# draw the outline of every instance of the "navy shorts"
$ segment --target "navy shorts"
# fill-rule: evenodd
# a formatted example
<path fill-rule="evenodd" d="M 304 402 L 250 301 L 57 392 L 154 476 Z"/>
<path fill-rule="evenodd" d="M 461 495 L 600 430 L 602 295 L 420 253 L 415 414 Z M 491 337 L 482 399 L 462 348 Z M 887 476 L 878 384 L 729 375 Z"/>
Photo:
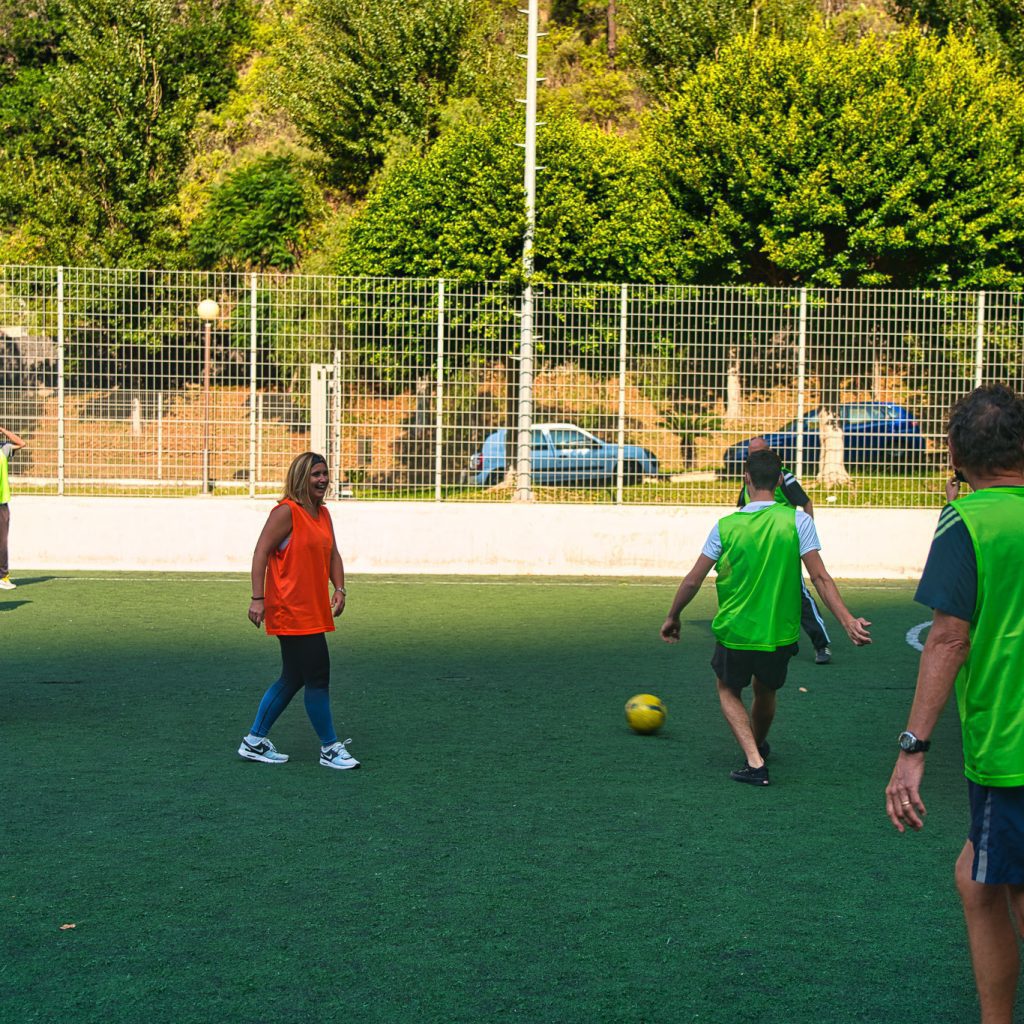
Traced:
<path fill-rule="evenodd" d="M 972 879 L 980 883 L 995 884 L 1024 885 L 1024 786 L 1012 787 L 991 787 L 968 781 L 971 816 L 970 840 L 974 849 Z"/>
<path fill-rule="evenodd" d="M 779 647 L 772 651 L 759 651 L 732 649 L 716 643 L 711 665 L 717 677 L 730 689 L 737 693 L 750 684 L 752 677 L 756 677 L 764 686 L 774 690 L 781 688 L 786 680 L 789 662 L 800 650 L 796 643 Z"/>

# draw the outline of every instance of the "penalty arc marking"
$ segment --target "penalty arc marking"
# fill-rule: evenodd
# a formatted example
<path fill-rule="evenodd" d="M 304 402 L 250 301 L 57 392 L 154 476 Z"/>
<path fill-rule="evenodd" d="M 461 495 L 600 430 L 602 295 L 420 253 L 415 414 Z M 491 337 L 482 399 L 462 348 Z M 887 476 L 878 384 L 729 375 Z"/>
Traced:
<path fill-rule="evenodd" d="M 905 638 L 907 644 L 919 652 L 923 650 L 923 644 L 920 639 L 920 634 L 932 624 L 931 621 L 926 621 L 913 627 L 906 633 Z"/>

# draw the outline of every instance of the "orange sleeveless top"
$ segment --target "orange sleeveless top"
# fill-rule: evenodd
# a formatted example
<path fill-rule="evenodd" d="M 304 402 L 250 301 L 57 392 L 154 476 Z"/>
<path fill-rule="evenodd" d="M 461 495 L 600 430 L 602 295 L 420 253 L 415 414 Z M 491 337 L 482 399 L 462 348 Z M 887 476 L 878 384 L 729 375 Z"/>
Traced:
<path fill-rule="evenodd" d="M 289 506 L 292 514 L 292 531 L 284 546 L 276 550 L 269 559 L 265 583 L 265 626 L 267 635 L 306 635 L 335 630 L 328 590 L 331 557 L 334 537 L 330 515 L 324 506 L 320 506 L 318 518 L 314 519 L 303 507 L 289 499 L 283 499 L 281 503 Z"/>

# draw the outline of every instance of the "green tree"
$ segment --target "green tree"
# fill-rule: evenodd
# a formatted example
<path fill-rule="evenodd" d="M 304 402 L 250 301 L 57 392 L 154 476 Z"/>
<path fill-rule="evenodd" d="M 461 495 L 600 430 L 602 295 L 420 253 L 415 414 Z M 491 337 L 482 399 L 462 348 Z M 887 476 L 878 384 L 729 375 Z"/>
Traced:
<path fill-rule="evenodd" d="M 297 154 L 269 152 L 229 172 L 223 181 L 213 187 L 208 203 L 191 228 L 190 249 L 198 265 L 205 269 L 274 269 L 285 271 L 295 268 L 303 252 L 306 233 L 319 206 L 319 195 L 310 172 Z"/>
<path fill-rule="evenodd" d="M 515 146 L 522 136 L 522 122 L 505 116 L 482 125 L 464 126 L 445 134 L 423 158 L 411 158 L 383 177 L 370 193 L 365 209 L 352 221 L 338 268 L 343 273 L 412 276 L 442 275 L 467 279 L 514 279 L 520 276 L 524 222 L 522 151 Z M 536 272 L 547 280 L 650 281 L 661 279 L 671 270 L 671 210 L 657 180 L 653 165 L 628 141 L 565 117 L 541 127 L 538 140 Z"/>
<path fill-rule="evenodd" d="M 870 36 L 853 43 L 838 43 L 821 33 L 804 42 L 740 38 L 724 49 L 719 60 L 703 65 L 657 119 L 650 135 L 684 231 L 678 275 L 683 280 L 721 284 L 730 282 L 918 287 L 1020 287 L 1024 280 L 1024 100 L 1018 84 L 1001 76 L 997 65 L 954 36 L 943 42 L 910 31 L 883 40 Z"/>
<path fill-rule="evenodd" d="M 440 111 L 455 81 L 472 20 L 471 0 L 301 0 L 284 23 L 277 53 L 277 90 L 280 101 L 329 160 L 332 181 L 339 186 L 361 187 L 382 164 L 395 138 L 405 138 L 422 147 L 435 135 Z"/>
<path fill-rule="evenodd" d="M 32 176 L 32 163 L 45 143 L 46 132 L 45 119 L 39 114 L 49 107 L 48 98 L 52 88 L 50 73 L 55 66 L 64 30 L 64 22 L 56 0 L 0 0 L 0 261 L 27 262 L 33 258 L 36 248 L 29 233 L 19 230 L 19 226 L 39 198 L 29 184 Z"/>
<path fill-rule="evenodd" d="M 625 24 L 629 32 L 627 47 L 630 57 L 640 70 L 646 85 L 655 95 L 668 95 L 680 88 L 701 61 L 712 57 L 730 40 L 738 35 L 802 37 L 818 9 L 819 0 L 625 0 Z"/>
<path fill-rule="evenodd" d="M 37 257 L 64 262 L 91 260 L 117 263 L 167 260 L 178 249 L 173 202 L 188 150 L 188 138 L 198 111 L 223 101 L 234 78 L 236 62 L 249 30 L 249 0 L 66 0 L 59 6 L 64 20 L 57 62 L 46 69 L 42 123 L 44 127 L 17 164 L 18 184 L 12 195 L 22 231 L 35 239 Z"/>
<path fill-rule="evenodd" d="M 952 30 L 958 33 L 971 33 L 980 48 L 1004 60 L 1018 70 L 1024 69 L 1024 6 L 1017 0 L 895 0 L 894 7 L 905 18 L 913 19 L 943 35 Z"/>
<path fill-rule="evenodd" d="M 49 89 L 46 71 L 55 65 L 64 31 L 64 22 L 57 0 L 0 0 L 0 149 L 7 161 L 31 144 L 31 140 L 39 135 L 42 127 L 39 110 Z"/>

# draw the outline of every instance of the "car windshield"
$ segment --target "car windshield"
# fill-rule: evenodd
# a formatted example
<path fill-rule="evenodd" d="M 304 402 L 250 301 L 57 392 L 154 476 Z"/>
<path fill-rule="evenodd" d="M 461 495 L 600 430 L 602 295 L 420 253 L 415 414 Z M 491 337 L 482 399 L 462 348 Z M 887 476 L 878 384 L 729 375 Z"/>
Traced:
<path fill-rule="evenodd" d="M 819 428 L 817 410 L 805 415 L 805 431 L 817 431 Z M 794 419 L 782 427 L 780 432 L 785 433 L 796 433 L 798 429 L 798 421 Z"/>
<path fill-rule="evenodd" d="M 581 431 L 568 428 L 550 428 L 549 433 L 551 441 L 555 448 L 564 449 L 592 449 L 601 447 L 600 442 Z"/>
<path fill-rule="evenodd" d="M 877 421 L 879 417 L 875 409 L 869 406 L 857 405 L 853 405 L 844 410 L 843 417 L 844 424 L 861 424 Z"/>

